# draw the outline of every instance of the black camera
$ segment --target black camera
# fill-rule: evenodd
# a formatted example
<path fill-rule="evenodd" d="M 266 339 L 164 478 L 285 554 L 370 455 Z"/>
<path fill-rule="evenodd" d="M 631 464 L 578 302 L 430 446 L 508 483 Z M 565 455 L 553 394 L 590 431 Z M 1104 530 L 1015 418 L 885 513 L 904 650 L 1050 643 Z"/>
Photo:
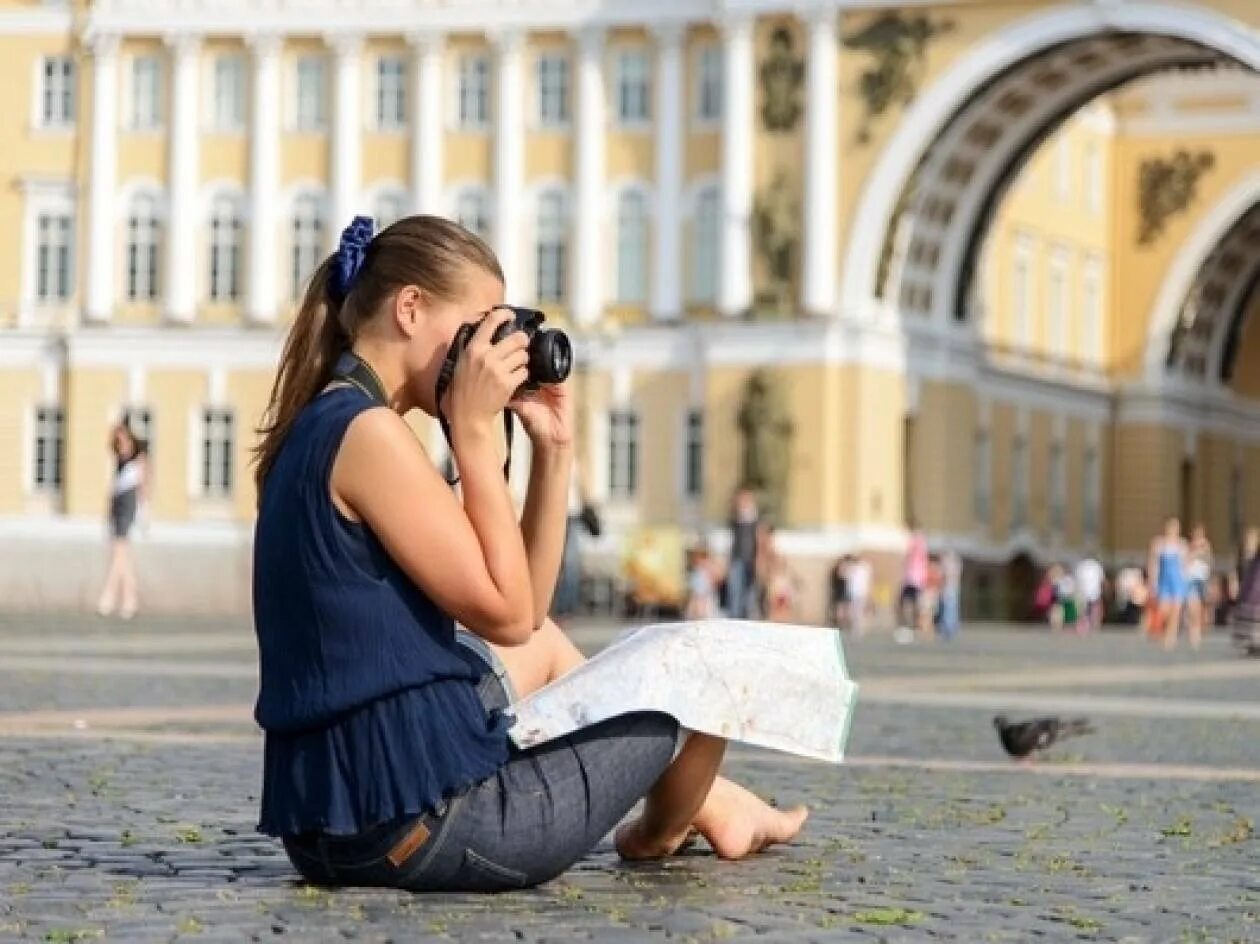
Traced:
<path fill-rule="evenodd" d="M 491 338 L 491 343 L 497 343 L 516 331 L 523 331 L 529 339 L 528 352 L 528 379 L 522 389 L 528 390 L 537 389 L 538 385 L 560 383 L 568 378 L 572 367 L 572 347 L 569 337 L 561 330 L 541 328 L 546 316 L 541 310 L 501 304 L 495 308 L 512 311 L 513 317 L 498 327 Z M 480 321 L 461 325 L 453 338 L 447 358 L 452 365 L 460 356 L 480 324 Z"/>

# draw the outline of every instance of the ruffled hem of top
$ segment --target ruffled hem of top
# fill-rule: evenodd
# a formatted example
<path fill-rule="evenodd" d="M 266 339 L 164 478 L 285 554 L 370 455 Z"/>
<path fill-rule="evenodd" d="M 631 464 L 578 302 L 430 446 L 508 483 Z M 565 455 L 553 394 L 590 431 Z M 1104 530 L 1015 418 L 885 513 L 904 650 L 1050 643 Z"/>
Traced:
<path fill-rule="evenodd" d="M 366 705 L 326 727 L 290 735 L 267 734 L 265 741 L 262 804 L 258 830 L 273 837 L 315 831 L 341 835 L 356 834 L 375 824 L 438 809 L 444 801 L 491 776 L 508 758 L 507 730 L 512 719 L 498 711 L 487 713 L 473 685 L 463 680 L 444 680 L 390 694 Z"/>

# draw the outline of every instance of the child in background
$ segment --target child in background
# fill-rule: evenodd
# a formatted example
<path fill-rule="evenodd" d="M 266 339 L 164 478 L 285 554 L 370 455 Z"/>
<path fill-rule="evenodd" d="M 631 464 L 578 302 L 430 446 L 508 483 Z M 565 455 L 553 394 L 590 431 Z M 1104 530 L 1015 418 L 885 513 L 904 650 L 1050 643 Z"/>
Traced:
<path fill-rule="evenodd" d="M 690 620 L 714 618 L 720 614 L 717 600 L 717 582 L 714 563 L 706 548 L 700 547 L 689 551 L 687 582 L 688 592 L 684 613 L 685 618 Z"/>

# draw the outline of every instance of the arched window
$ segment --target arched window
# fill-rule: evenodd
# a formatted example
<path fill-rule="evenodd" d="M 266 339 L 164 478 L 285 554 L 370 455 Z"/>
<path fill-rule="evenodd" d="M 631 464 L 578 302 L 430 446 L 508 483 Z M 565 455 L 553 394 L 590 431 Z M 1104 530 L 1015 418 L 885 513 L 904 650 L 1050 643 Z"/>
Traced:
<path fill-rule="evenodd" d="M 717 188 L 710 186 L 702 190 L 697 196 L 693 224 L 693 242 L 691 284 L 692 301 L 711 304 L 716 298 L 718 271 L 720 202 Z"/>
<path fill-rule="evenodd" d="M 220 194 L 212 203 L 210 219 L 210 254 L 209 295 L 211 302 L 236 302 L 241 293 L 241 239 L 242 223 L 238 202 L 230 196 Z"/>
<path fill-rule="evenodd" d="M 563 194 L 556 191 L 546 191 L 538 197 L 536 229 L 537 234 L 536 255 L 536 292 L 538 301 L 544 303 L 556 303 L 564 301 L 566 293 L 567 269 L 567 228 Z"/>
<path fill-rule="evenodd" d="M 295 199 L 292 219 L 291 272 L 293 295 L 299 297 L 323 254 L 325 245 L 322 201 L 314 194 L 304 194 Z"/>
<path fill-rule="evenodd" d="M 374 208 L 374 217 L 377 232 L 384 229 L 406 215 L 405 210 L 405 195 L 395 190 L 389 190 L 378 195 Z"/>
<path fill-rule="evenodd" d="M 139 194 L 132 200 L 127 219 L 127 236 L 126 251 L 127 267 L 126 298 L 130 301 L 150 302 L 157 299 L 159 292 L 158 276 L 159 266 L 160 224 L 156 199 L 148 194 Z"/>
<path fill-rule="evenodd" d="M 455 220 L 465 229 L 484 239 L 489 239 L 489 225 L 487 201 L 484 191 L 478 188 L 467 188 L 459 193 L 456 201 Z"/>
<path fill-rule="evenodd" d="M 642 304 L 646 299 L 647 286 L 648 214 L 647 200 L 640 190 L 626 190 L 621 193 L 618 200 L 617 217 L 617 301 L 623 304 Z"/>

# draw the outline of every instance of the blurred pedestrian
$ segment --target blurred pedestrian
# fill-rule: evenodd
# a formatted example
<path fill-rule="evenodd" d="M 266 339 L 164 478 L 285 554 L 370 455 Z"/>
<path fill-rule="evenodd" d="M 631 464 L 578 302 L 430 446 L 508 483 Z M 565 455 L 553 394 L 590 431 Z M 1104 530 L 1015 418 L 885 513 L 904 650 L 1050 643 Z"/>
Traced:
<path fill-rule="evenodd" d="M 850 610 L 851 599 L 848 582 L 848 575 L 852 558 L 846 554 L 836 560 L 830 573 L 829 584 L 828 614 L 835 628 L 845 630 L 849 628 L 851 619 Z"/>
<path fill-rule="evenodd" d="M 108 516 L 110 554 L 106 577 L 97 604 L 97 611 L 102 615 L 112 615 L 116 610 L 122 619 L 132 619 L 138 608 L 137 577 L 130 537 L 138 515 L 142 514 L 146 506 L 148 485 L 147 444 L 138 438 L 124 421 L 111 428 L 109 444 L 114 457 L 114 470 L 111 477 Z"/>
<path fill-rule="evenodd" d="M 941 636 L 947 640 L 953 640 L 959 632 L 961 623 L 961 602 L 963 561 L 961 555 L 952 548 L 945 551 L 941 556 L 941 591 L 939 628 Z"/>
<path fill-rule="evenodd" d="M 720 616 L 717 596 L 717 575 L 714 561 L 709 553 L 708 548 L 703 545 L 691 550 L 688 555 L 687 598 L 684 610 L 685 618 L 691 620 L 708 619 Z"/>
<path fill-rule="evenodd" d="M 849 600 L 848 610 L 849 622 L 853 635 L 860 637 L 865 634 L 867 617 L 870 606 L 870 594 L 872 578 L 872 566 L 864 557 L 850 554 L 847 569 L 847 585 Z"/>
<path fill-rule="evenodd" d="M 1188 547 L 1187 619 L 1192 647 L 1197 644 L 1207 621 L 1208 603 L 1208 591 L 1213 569 L 1213 550 L 1203 525 L 1198 523 L 1193 529 Z"/>
<path fill-rule="evenodd" d="M 1163 532 L 1151 541 L 1149 571 L 1155 575 L 1155 588 L 1156 608 L 1159 630 L 1162 634 L 1165 648 L 1171 650 L 1176 646 L 1184 604 L 1187 596 L 1188 547 L 1181 533 L 1180 520 L 1175 516 L 1167 519 Z M 1199 635 L 1192 628 L 1191 646 L 1198 649 Z"/>
<path fill-rule="evenodd" d="M 928 575 L 929 560 L 927 541 L 921 530 L 912 521 L 903 566 L 903 576 L 898 606 L 899 614 L 898 641 L 911 641 L 913 628 L 920 625 L 921 597 Z"/>
<path fill-rule="evenodd" d="M 1075 570 L 1075 580 L 1079 606 L 1078 632 L 1084 634 L 1101 629 L 1104 615 L 1103 594 L 1106 579 L 1104 569 L 1098 560 L 1087 555 L 1077 563 Z"/>
<path fill-rule="evenodd" d="M 758 550 L 758 529 L 760 515 L 755 496 L 750 489 L 741 487 L 734 495 L 730 520 L 731 539 L 726 572 L 727 607 L 731 617 L 738 619 L 749 618 L 753 598 L 756 591 L 756 569 Z"/>

